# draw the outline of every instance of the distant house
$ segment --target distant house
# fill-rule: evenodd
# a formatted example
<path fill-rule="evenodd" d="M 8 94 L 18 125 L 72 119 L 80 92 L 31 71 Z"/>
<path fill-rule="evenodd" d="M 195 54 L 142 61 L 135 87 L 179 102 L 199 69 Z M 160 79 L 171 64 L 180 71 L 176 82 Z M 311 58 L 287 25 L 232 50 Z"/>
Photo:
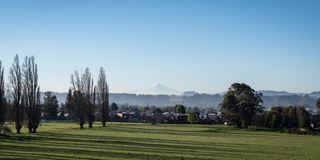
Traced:
<path fill-rule="evenodd" d="M 123 113 L 118 113 L 116 114 L 116 118 L 121 119 L 121 121 L 126 122 L 139 122 L 139 121 L 141 117 L 142 116 L 138 113 L 134 112 L 121 112 Z"/>
<path fill-rule="evenodd" d="M 220 118 L 220 113 L 216 112 L 203 112 L 205 113 L 200 113 L 200 123 L 205 124 L 210 124 L 223 123 L 221 117 Z"/>
<path fill-rule="evenodd" d="M 109 114 L 109 119 L 112 121 L 117 118 L 117 112 L 115 111 L 111 111 Z"/>
<path fill-rule="evenodd" d="M 174 113 L 169 112 L 165 112 L 162 114 L 164 118 L 164 123 L 175 123 L 176 119 L 175 115 L 174 114 Z"/>
<path fill-rule="evenodd" d="M 178 113 L 176 114 L 175 115 L 175 119 L 176 117 L 175 122 L 175 123 L 180 124 L 187 124 L 188 122 L 188 114 L 182 114 Z"/>
<path fill-rule="evenodd" d="M 143 121 L 141 122 L 148 123 L 152 122 L 154 115 L 152 112 L 146 112 L 142 113 L 141 119 Z"/>

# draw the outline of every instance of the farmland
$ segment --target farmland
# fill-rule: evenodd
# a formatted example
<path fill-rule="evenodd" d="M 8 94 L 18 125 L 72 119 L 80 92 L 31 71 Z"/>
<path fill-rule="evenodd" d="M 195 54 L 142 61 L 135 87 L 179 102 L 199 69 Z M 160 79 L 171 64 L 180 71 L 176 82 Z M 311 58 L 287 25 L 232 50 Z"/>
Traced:
<path fill-rule="evenodd" d="M 48 122 L 42 123 L 37 134 L 29 134 L 25 128 L 22 135 L 14 135 L 9 138 L 0 140 L 0 159 L 200 159 L 303 159 L 320 159 L 320 136 L 315 136 L 299 135 L 271 132 L 242 130 L 220 125 L 179 125 L 159 124 L 155 125 L 145 124 L 121 123 L 110 123 L 106 128 L 100 127 L 100 123 L 96 123 L 93 129 L 87 129 L 80 130 L 78 125 L 73 122 Z"/>

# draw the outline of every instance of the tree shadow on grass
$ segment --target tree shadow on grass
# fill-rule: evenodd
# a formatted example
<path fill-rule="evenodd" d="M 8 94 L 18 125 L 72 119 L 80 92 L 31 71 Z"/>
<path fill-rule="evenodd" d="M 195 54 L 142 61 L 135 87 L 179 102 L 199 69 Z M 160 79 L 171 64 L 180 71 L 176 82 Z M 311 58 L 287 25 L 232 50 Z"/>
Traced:
<path fill-rule="evenodd" d="M 195 141 L 167 140 L 154 138 L 136 137 L 130 137 L 108 136 L 110 135 L 102 136 L 76 135 L 66 134 L 61 134 L 39 133 L 35 135 L 20 136 L 7 141 L 14 143 L 17 141 L 23 141 L 28 147 L 21 146 L 18 148 L 11 146 L 13 150 L 27 150 L 31 149 L 38 152 L 42 152 L 49 151 L 55 153 L 67 153 L 85 155 L 89 155 L 93 156 L 98 155 L 117 157 L 119 153 L 108 151 L 109 150 L 114 150 L 123 151 L 125 152 L 120 154 L 125 158 L 134 158 L 137 156 L 143 159 L 150 158 L 150 157 L 142 152 L 153 154 L 151 156 L 161 157 L 159 159 L 181 158 L 178 156 L 174 156 L 175 153 L 185 153 L 180 156 L 186 158 L 195 155 L 202 157 L 197 159 L 212 159 L 210 157 L 214 156 L 222 158 L 234 157 L 239 158 L 260 158 L 267 157 L 270 155 L 281 157 L 285 156 L 299 159 L 299 154 L 284 154 L 281 149 L 275 150 L 272 147 L 264 145 L 249 145 L 233 143 L 232 144 L 228 143 L 200 142 L 196 143 Z M 129 151 L 142 153 L 125 153 Z M 162 156 L 167 154 L 171 154 L 171 156 Z M 99 150 L 99 148 L 106 150 L 106 151 Z M 52 146 L 51 148 L 45 146 Z"/>

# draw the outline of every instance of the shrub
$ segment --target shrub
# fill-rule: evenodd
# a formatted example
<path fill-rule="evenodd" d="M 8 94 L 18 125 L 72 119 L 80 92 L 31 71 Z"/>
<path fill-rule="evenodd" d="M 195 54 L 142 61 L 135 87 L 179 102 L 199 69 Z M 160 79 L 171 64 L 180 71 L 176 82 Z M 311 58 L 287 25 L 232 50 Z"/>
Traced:
<path fill-rule="evenodd" d="M 7 125 L 3 125 L 1 126 L 0 127 L 0 135 L 3 136 L 7 136 L 5 137 L 12 135 L 12 131 Z"/>

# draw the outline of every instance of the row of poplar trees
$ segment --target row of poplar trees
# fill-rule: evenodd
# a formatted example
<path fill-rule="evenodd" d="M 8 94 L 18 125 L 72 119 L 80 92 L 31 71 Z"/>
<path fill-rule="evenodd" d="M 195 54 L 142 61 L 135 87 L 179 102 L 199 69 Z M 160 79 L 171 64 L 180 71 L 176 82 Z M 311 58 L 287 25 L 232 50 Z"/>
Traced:
<path fill-rule="evenodd" d="M 66 108 L 69 112 L 70 116 L 75 118 L 79 123 L 81 129 L 83 129 L 86 121 L 88 122 L 90 128 L 92 128 L 95 120 L 98 119 L 102 122 L 103 127 L 105 127 L 108 119 L 109 111 L 109 91 L 107 82 L 106 77 L 106 73 L 104 69 L 100 67 L 100 72 L 97 84 L 95 84 L 90 71 L 87 67 L 84 72 L 80 74 L 77 70 L 71 77 L 71 82 L 72 86 L 69 90 L 66 101 Z M 96 116 L 99 115 L 99 117 Z"/>
<path fill-rule="evenodd" d="M 40 94 L 40 87 L 38 83 L 38 68 L 34 57 L 25 57 L 24 61 L 21 65 L 18 57 L 20 56 L 16 55 L 13 63 L 10 69 L 9 75 L 8 88 L 7 92 L 6 94 L 4 75 L 4 69 L 0 60 L 0 108 L 1 112 L 0 117 L 0 121 L 4 123 L 5 120 L 6 106 L 12 106 L 13 114 L 12 116 L 15 123 L 15 127 L 17 134 L 21 133 L 21 130 L 25 120 L 30 133 L 35 133 L 39 125 L 41 117 Z"/>

